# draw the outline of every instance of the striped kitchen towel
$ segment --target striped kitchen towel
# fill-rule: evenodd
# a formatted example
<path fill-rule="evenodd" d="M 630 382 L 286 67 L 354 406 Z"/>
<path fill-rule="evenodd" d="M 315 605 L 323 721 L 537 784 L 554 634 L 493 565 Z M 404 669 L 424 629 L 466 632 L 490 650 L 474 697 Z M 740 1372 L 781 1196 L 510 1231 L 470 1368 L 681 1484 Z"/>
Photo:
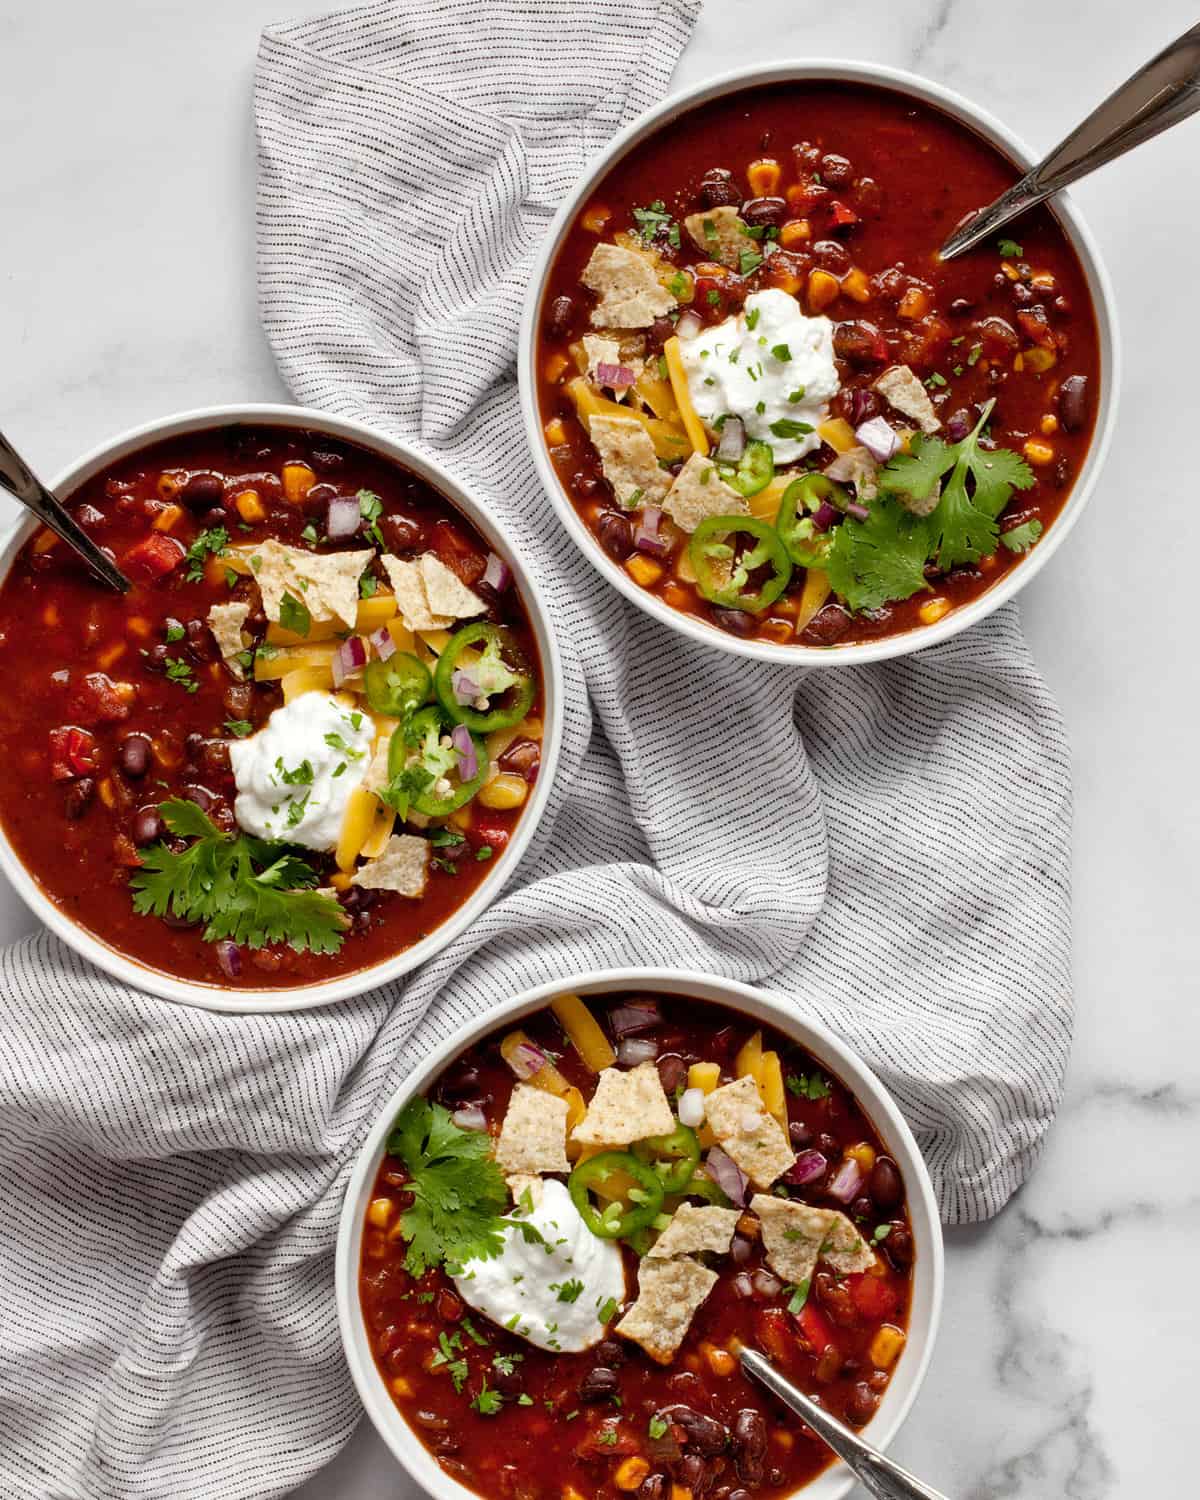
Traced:
<path fill-rule="evenodd" d="M 1070 1041 L 1068 756 L 1057 711 L 1029 658 L 1012 605 L 963 638 L 898 663 L 817 673 L 754 664 L 690 644 L 639 613 L 601 581 L 556 522 L 524 445 L 513 369 L 519 314 L 534 252 L 557 203 L 608 136 L 662 94 L 699 9 L 693 0 L 426 0 L 373 5 L 267 30 L 256 79 L 262 320 L 296 399 L 377 425 L 425 448 L 486 496 L 519 541 L 549 596 L 566 663 L 566 734 L 558 782 L 538 838 L 506 894 L 476 927 L 406 983 L 327 1012 L 255 1019 L 206 1015 L 128 993 L 41 933 L 0 956 L 0 1496 L 5 1500 L 229 1500 L 285 1494 L 335 1453 L 358 1417 L 340 1353 L 330 1285 L 340 1193 L 355 1147 L 411 1061 L 503 994 L 589 967 L 649 961 L 762 982 L 845 1037 L 892 1087 L 922 1142 L 948 1222 L 992 1215 L 1030 1170 L 1057 1104 Z"/>

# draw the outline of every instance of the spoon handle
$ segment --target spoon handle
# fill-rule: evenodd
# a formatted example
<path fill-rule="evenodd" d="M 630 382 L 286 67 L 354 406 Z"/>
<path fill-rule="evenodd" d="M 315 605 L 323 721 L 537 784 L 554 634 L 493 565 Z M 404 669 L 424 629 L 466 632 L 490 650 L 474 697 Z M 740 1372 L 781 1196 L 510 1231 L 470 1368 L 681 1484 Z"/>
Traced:
<path fill-rule="evenodd" d="M 852 1471 L 860 1482 L 879 1500 L 946 1500 L 942 1494 L 916 1478 L 872 1447 L 804 1394 L 757 1351 L 744 1348 L 739 1354 L 743 1367 L 803 1420 Z"/>
<path fill-rule="evenodd" d="M 1180 36 L 1121 85 L 1034 168 L 997 199 L 949 236 L 941 250 L 942 259 L 949 259 L 988 238 L 1009 221 L 1094 170 L 1200 110 L 1200 23 Z"/>
<path fill-rule="evenodd" d="M 0 484 L 73 548 L 104 581 L 120 592 L 128 592 L 130 582 L 82 529 L 58 499 L 42 485 L 4 435 L 0 432 Z"/>

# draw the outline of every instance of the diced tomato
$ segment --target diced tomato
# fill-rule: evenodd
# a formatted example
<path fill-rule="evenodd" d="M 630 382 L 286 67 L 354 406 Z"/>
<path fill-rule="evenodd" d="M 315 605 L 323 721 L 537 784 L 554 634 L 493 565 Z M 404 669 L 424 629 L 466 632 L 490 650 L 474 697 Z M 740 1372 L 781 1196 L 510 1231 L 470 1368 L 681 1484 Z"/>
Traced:
<path fill-rule="evenodd" d="M 63 726 L 50 731 L 51 776 L 55 780 L 66 780 L 89 775 L 98 768 L 98 747 L 94 736 L 86 730 L 75 726 Z"/>
<path fill-rule="evenodd" d="M 787 193 L 788 204 L 794 214 L 802 215 L 810 211 L 829 195 L 828 186 L 811 180 L 801 184 L 795 184 Z"/>
<path fill-rule="evenodd" d="M 129 682 L 115 682 L 103 673 L 88 673 L 77 688 L 70 702 L 70 710 L 73 715 L 89 723 L 120 722 L 128 717 L 136 697 L 136 689 Z"/>
<path fill-rule="evenodd" d="M 885 1320 L 893 1316 L 897 1309 L 897 1295 L 886 1277 L 864 1274 L 854 1274 L 846 1278 L 846 1285 L 855 1307 L 864 1318 L 874 1320 Z"/>
<path fill-rule="evenodd" d="M 126 834 L 120 832 L 114 839 L 113 846 L 114 858 L 117 865 L 126 868 L 136 868 L 141 866 L 143 862 L 136 846 Z"/>
<path fill-rule="evenodd" d="M 756 1315 L 756 1329 L 758 1340 L 764 1352 L 775 1362 L 785 1364 L 789 1362 L 795 1350 L 795 1337 L 786 1312 L 781 1307 L 759 1309 Z"/>
<path fill-rule="evenodd" d="M 577 1445 L 575 1450 L 576 1456 L 584 1458 L 626 1456 L 639 1452 L 640 1446 L 638 1438 L 626 1430 L 613 1420 L 607 1420 L 584 1437 Z"/>
<path fill-rule="evenodd" d="M 694 290 L 694 307 L 702 317 L 709 316 L 724 317 L 724 299 L 725 287 L 714 278 L 703 276 L 696 279 Z"/>
<path fill-rule="evenodd" d="M 1048 348 L 1056 348 L 1055 334 L 1050 326 L 1044 309 L 1039 305 L 1016 312 L 1016 319 L 1021 330 L 1034 344 Z"/>
<path fill-rule="evenodd" d="M 499 826 L 490 824 L 482 820 L 477 820 L 474 825 L 473 832 L 476 847 L 488 847 L 492 849 L 493 856 L 499 853 L 506 845 L 510 835 L 507 829 Z"/>
<path fill-rule="evenodd" d="M 795 1316 L 796 1322 L 806 1342 L 812 1351 L 818 1354 L 835 1341 L 834 1329 L 811 1295 L 804 1307 Z"/>
<path fill-rule="evenodd" d="M 153 533 L 130 549 L 125 555 L 123 562 L 124 571 L 133 579 L 148 582 L 154 582 L 164 577 L 175 569 L 186 555 L 182 544 L 173 538 L 160 533 Z"/>
<path fill-rule="evenodd" d="M 833 228 L 851 227 L 859 222 L 859 215 L 851 208 L 840 200 L 832 200 L 829 205 L 830 220 Z"/>

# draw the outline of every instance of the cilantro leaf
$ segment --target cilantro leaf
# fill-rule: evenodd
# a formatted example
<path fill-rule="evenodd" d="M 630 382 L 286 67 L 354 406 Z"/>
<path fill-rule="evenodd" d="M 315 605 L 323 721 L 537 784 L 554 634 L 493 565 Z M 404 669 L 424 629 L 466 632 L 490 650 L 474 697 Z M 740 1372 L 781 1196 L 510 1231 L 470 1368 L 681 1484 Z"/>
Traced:
<path fill-rule="evenodd" d="M 470 1403 L 473 1410 L 482 1416 L 494 1416 L 501 1410 L 503 1403 L 503 1397 L 499 1391 L 488 1387 L 486 1376 L 483 1376 L 480 1390 Z"/>
<path fill-rule="evenodd" d="M 190 923 L 205 924 L 204 940 L 215 941 L 227 938 L 255 949 L 283 941 L 297 951 L 331 953 L 339 950 L 348 918 L 336 901 L 313 890 L 318 874 L 284 844 L 271 843 L 241 834 L 235 837 L 223 834 L 193 802 L 172 799 L 161 804 L 159 811 L 171 834 L 195 841 L 178 854 L 160 842 L 142 851 L 142 865 L 131 877 L 134 908 L 140 914 L 162 917 L 170 914 Z"/>
<path fill-rule="evenodd" d="M 1001 533 L 1000 541 L 1009 550 L 1020 553 L 1027 551 L 1039 538 L 1043 530 L 1042 522 L 1034 518 L 1020 525 Z"/>
<path fill-rule="evenodd" d="M 998 251 L 1004 258 L 1020 258 L 1023 254 L 1023 248 L 1021 244 L 1009 238 L 1001 238 L 998 243 Z"/>
<path fill-rule="evenodd" d="M 231 736 L 238 738 L 244 738 L 254 734 L 254 726 L 251 721 L 241 719 L 231 720 L 224 721 L 224 726 Z"/>
<path fill-rule="evenodd" d="M 301 637 L 307 637 L 311 628 L 311 614 L 307 607 L 289 592 L 285 592 L 280 600 L 279 611 L 279 622 L 282 627 Z"/>
<path fill-rule="evenodd" d="M 927 586 L 923 571 L 929 551 L 929 529 L 926 521 L 910 514 L 895 501 L 882 497 L 873 502 L 865 522 L 848 518 L 833 530 L 831 544 L 825 560 L 825 569 L 835 592 L 855 611 L 878 608 L 888 601 L 906 598 Z"/>
<path fill-rule="evenodd" d="M 503 1248 L 503 1213 L 508 1198 L 504 1178 L 490 1153 L 490 1140 L 486 1133 L 459 1129 L 443 1106 L 418 1097 L 410 1101 L 398 1117 L 388 1141 L 388 1153 L 401 1159 L 409 1172 L 414 1204 L 401 1215 L 401 1231 L 409 1243 L 404 1266 L 414 1277 L 441 1263 L 460 1265 L 473 1258 L 489 1259 Z"/>
<path fill-rule="evenodd" d="M 229 536 L 225 527 L 216 527 L 201 532 L 187 550 L 186 559 L 188 566 L 185 577 L 188 582 L 198 582 L 203 576 L 205 562 L 208 555 L 220 556 L 229 543 Z"/>
<path fill-rule="evenodd" d="M 819 1073 L 815 1072 L 809 1075 L 801 1074 L 789 1074 L 785 1079 L 786 1089 L 795 1096 L 817 1101 L 829 1097 L 831 1090 L 829 1085 Z"/>
<path fill-rule="evenodd" d="M 637 233 L 645 244 L 649 244 L 656 236 L 660 230 L 666 230 L 669 238 L 674 227 L 671 214 L 666 212 L 663 201 L 659 198 L 645 208 L 635 207 L 632 211 L 632 216 L 637 226 Z M 679 242 L 677 230 L 671 242 L 677 246 Z"/>

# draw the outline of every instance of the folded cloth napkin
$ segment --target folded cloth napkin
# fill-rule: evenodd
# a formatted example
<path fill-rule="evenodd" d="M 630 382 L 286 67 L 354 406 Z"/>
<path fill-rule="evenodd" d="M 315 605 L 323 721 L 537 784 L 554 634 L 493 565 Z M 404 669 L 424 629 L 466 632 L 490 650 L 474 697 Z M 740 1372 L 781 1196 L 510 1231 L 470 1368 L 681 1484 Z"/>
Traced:
<path fill-rule="evenodd" d="M 258 69 L 260 281 L 263 318 L 284 375 L 299 401 L 369 421 L 426 448 L 483 493 L 518 538 L 549 596 L 567 667 L 565 744 L 557 785 L 537 840 L 503 899 L 469 933 L 408 981 L 325 1013 L 255 1018 L 208 1016 L 129 993 L 41 933 L 0 956 L 0 1497 L 4 1500 L 228 1500 L 284 1494 L 330 1458 L 351 1432 L 358 1410 L 343 1367 L 331 1295 L 332 1251 L 341 1190 L 355 1148 L 408 1065 L 467 1019 L 522 986 L 613 963 L 673 964 L 764 983 L 836 1030 L 880 1071 L 919 1134 L 948 1221 L 994 1214 L 1030 1169 L 1056 1106 L 1069 1045 L 1067 753 L 1056 708 L 1030 662 L 1012 606 L 957 641 L 890 665 L 825 673 L 761 666 L 695 646 L 644 617 L 601 581 L 555 521 L 524 445 L 513 373 L 518 318 L 534 250 L 556 203 L 607 136 L 662 94 L 698 11 L 689 0 L 428 0 L 377 5 L 267 30 Z"/>

